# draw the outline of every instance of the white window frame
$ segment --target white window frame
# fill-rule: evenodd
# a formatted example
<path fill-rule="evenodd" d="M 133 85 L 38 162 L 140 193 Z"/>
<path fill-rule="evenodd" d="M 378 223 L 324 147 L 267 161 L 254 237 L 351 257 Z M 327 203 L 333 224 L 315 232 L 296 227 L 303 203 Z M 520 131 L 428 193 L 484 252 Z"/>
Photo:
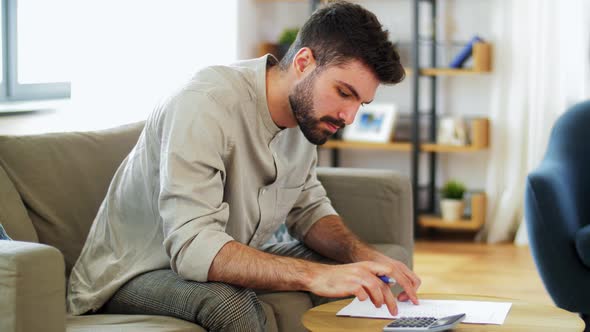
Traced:
<path fill-rule="evenodd" d="M 45 99 L 70 98 L 71 85 L 70 82 L 40 83 L 38 84 L 22 84 L 18 83 L 17 60 L 18 62 L 17 17 L 17 4 L 18 0 L 0 0 L 2 3 L 2 71 L 3 76 L 0 85 L 0 101 L 35 100 Z"/>

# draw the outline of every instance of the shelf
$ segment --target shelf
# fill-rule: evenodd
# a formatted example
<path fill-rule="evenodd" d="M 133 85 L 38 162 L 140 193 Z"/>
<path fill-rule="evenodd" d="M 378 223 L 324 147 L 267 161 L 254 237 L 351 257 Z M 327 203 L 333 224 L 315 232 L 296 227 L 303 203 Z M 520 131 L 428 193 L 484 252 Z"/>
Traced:
<path fill-rule="evenodd" d="M 477 70 L 470 68 L 459 69 L 451 68 L 421 68 L 420 72 L 422 76 L 461 76 L 488 74 L 491 71 L 485 71 Z M 412 68 L 404 68 L 407 75 L 412 75 L 413 71 Z"/>
<path fill-rule="evenodd" d="M 489 71 L 485 71 L 472 69 L 466 69 L 444 68 L 424 68 L 420 70 L 422 76 L 453 76 L 476 75 L 489 73 Z"/>
<path fill-rule="evenodd" d="M 486 149 L 486 147 L 478 147 L 470 145 L 464 146 L 450 145 L 431 143 L 421 144 L 421 151 L 428 152 L 437 152 L 441 153 L 445 152 L 449 153 L 458 152 L 474 152 L 481 151 Z"/>
<path fill-rule="evenodd" d="M 420 75 L 427 76 L 454 76 L 477 75 L 486 74 L 491 72 L 492 68 L 491 60 L 492 56 L 492 45 L 489 43 L 475 43 L 473 47 L 473 68 L 424 68 L 420 69 Z M 412 68 L 405 68 L 407 74 L 411 75 L 413 71 Z"/>
<path fill-rule="evenodd" d="M 484 225 L 486 212 L 486 197 L 484 193 L 472 194 L 471 201 L 471 210 L 472 212 L 471 217 L 459 220 L 450 221 L 444 220 L 440 216 L 426 215 L 422 215 L 418 217 L 418 221 L 419 225 L 425 228 L 431 228 L 451 230 L 473 231 L 477 231 Z"/>
<path fill-rule="evenodd" d="M 446 152 L 450 153 L 457 152 L 475 152 L 487 149 L 489 145 L 489 119 L 485 118 L 478 118 L 470 120 L 471 141 L 471 145 L 451 145 L 431 143 L 421 143 L 420 150 L 424 152 Z M 328 140 L 325 144 L 319 147 L 327 149 L 345 149 L 368 150 L 404 151 L 412 151 L 412 144 L 409 142 L 400 142 L 378 143 L 363 142 L 332 140 Z"/>
<path fill-rule="evenodd" d="M 325 144 L 320 146 L 321 148 L 332 149 L 344 149 L 377 150 L 400 151 L 411 151 L 412 147 L 411 143 L 407 142 L 402 142 L 396 143 L 392 142 L 388 143 L 376 143 L 362 142 L 348 141 L 332 140 L 328 140 Z"/>
<path fill-rule="evenodd" d="M 480 229 L 483 224 L 470 219 L 464 219 L 456 221 L 446 221 L 441 218 L 437 216 L 428 215 L 424 215 L 418 217 L 420 226 L 427 228 L 434 228 L 441 229 L 456 230 L 475 231 Z"/>
<path fill-rule="evenodd" d="M 375 150 L 398 151 L 412 151 L 412 144 L 409 142 L 374 143 L 350 141 L 329 140 L 325 144 L 320 146 L 320 148 L 329 149 L 338 149 L 361 150 Z M 457 152 L 473 152 L 485 150 L 485 147 L 478 147 L 469 145 L 467 146 L 443 145 L 432 143 L 421 144 L 421 151 L 426 152 L 446 152 L 450 153 Z"/>

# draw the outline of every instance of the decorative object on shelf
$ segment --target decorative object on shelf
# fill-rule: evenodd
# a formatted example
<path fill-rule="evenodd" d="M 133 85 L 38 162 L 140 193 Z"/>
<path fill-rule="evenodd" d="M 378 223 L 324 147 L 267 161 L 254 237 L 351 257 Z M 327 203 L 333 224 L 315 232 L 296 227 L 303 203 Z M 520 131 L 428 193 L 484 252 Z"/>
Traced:
<path fill-rule="evenodd" d="M 473 50 L 474 44 L 479 42 L 483 42 L 483 41 L 480 37 L 476 36 L 474 36 L 462 49 L 453 59 L 449 65 L 450 68 L 462 68 L 466 61 L 471 57 Z"/>
<path fill-rule="evenodd" d="M 357 113 L 355 121 L 350 125 L 344 128 L 342 138 L 346 141 L 358 141 L 380 143 L 386 143 L 392 140 L 397 110 L 396 104 L 369 104 L 361 107 Z"/>
<path fill-rule="evenodd" d="M 415 120 L 413 118 L 413 114 L 407 113 L 402 113 L 401 111 L 397 114 L 394 128 L 394 132 L 393 141 L 398 142 L 410 142 L 412 138 L 412 125 Z M 421 114 L 418 119 L 419 123 L 419 131 L 421 140 L 424 141 L 428 137 L 430 130 L 430 117 L 426 114 Z"/>
<path fill-rule="evenodd" d="M 486 42 L 482 43 L 483 42 L 479 42 L 474 44 L 473 49 L 473 71 L 478 72 L 490 72 L 492 69 L 492 45 Z"/>
<path fill-rule="evenodd" d="M 295 27 L 293 28 L 287 28 L 283 30 L 279 37 L 278 42 L 277 56 L 279 60 L 286 54 L 290 46 L 296 39 L 299 29 L 300 28 Z"/>
<path fill-rule="evenodd" d="M 467 145 L 468 143 L 467 127 L 466 122 L 462 117 L 444 117 L 439 120 L 439 126 L 437 136 L 437 144 L 456 145 Z"/>
<path fill-rule="evenodd" d="M 424 214 L 419 216 L 418 220 L 421 227 L 458 231 L 479 231 L 485 222 L 486 212 L 486 196 L 484 192 L 472 192 L 469 198 L 465 196 L 465 199 L 469 201 L 470 205 L 470 217 L 465 216 L 459 220 L 453 221 L 445 221 L 440 216 Z"/>
<path fill-rule="evenodd" d="M 490 72 L 492 67 L 491 62 L 492 45 L 486 42 L 478 36 L 474 36 L 459 52 L 451 61 L 448 68 L 455 69 L 463 68 L 466 62 L 471 58 L 473 59 L 471 71 L 476 73 L 485 72 Z"/>
<path fill-rule="evenodd" d="M 465 191 L 465 187 L 462 183 L 455 180 L 451 180 L 444 184 L 441 190 L 441 208 L 442 220 L 451 222 L 459 220 L 462 218 L 464 209 L 464 203 L 463 198 Z"/>

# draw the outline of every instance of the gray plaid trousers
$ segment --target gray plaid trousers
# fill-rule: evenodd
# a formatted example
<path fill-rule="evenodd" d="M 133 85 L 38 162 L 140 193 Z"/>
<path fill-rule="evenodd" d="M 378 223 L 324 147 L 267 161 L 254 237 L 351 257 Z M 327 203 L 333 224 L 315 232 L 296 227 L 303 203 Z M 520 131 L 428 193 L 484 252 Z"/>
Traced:
<path fill-rule="evenodd" d="M 147 272 L 134 278 L 121 287 L 107 303 L 97 313 L 120 314 L 141 314 L 170 316 L 196 323 L 209 331 L 264 331 L 266 317 L 258 298 L 253 290 L 218 282 L 198 282 L 185 280 L 170 269 L 164 269 Z M 311 250 L 297 241 L 266 244 L 261 250 L 269 253 L 282 256 L 294 257 L 331 264 L 336 263 Z M 332 300 L 310 294 L 312 302 L 315 306 Z"/>

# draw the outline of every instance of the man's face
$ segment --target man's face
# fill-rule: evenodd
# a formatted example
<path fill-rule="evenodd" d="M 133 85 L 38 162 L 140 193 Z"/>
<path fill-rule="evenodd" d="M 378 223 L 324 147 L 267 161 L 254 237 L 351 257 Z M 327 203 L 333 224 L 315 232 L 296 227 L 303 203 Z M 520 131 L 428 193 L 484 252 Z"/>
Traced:
<path fill-rule="evenodd" d="M 345 126 L 352 123 L 360 106 L 371 102 L 380 82 L 370 69 L 358 61 L 352 61 L 340 66 L 330 66 L 321 70 L 316 67 L 296 85 L 289 97 L 290 105 L 294 116 L 305 137 L 312 143 L 318 145 L 324 144 L 329 137 Z"/>

